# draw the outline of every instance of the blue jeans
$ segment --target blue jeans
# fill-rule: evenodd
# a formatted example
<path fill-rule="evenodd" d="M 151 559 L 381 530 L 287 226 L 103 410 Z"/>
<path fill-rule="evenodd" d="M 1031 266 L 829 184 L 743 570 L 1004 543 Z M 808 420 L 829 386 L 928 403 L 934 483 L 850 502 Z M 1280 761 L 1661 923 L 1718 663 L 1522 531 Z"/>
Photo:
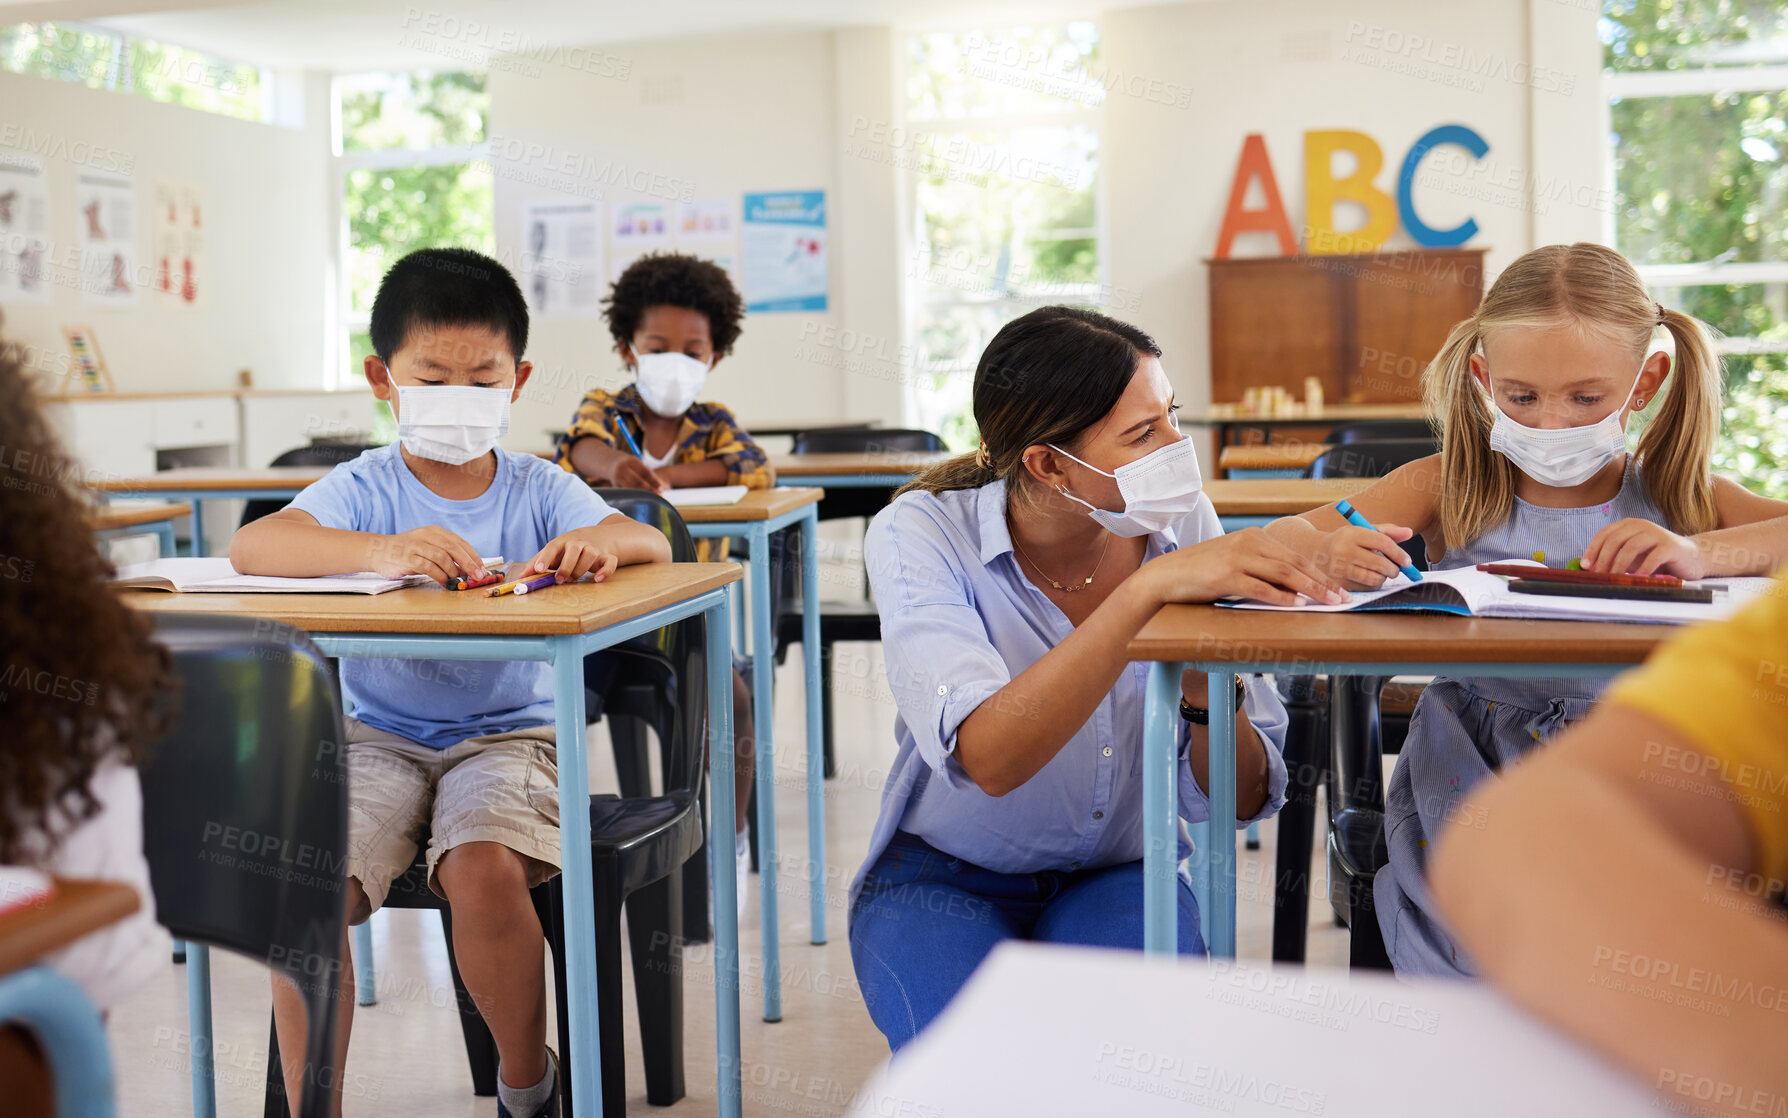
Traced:
<path fill-rule="evenodd" d="M 987 954 L 1005 939 L 1141 950 L 1143 946 L 1143 869 L 1140 861 L 1092 870 L 1002 874 L 954 857 L 906 832 L 899 830 L 867 875 L 850 915 L 849 934 L 855 973 L 871 1018 L 896 1052 L 937 1016 Z M 1182 879 L 1179 884 L 1178 952 L 1183 955 L 1205 954 L 1196 901 Z"/>

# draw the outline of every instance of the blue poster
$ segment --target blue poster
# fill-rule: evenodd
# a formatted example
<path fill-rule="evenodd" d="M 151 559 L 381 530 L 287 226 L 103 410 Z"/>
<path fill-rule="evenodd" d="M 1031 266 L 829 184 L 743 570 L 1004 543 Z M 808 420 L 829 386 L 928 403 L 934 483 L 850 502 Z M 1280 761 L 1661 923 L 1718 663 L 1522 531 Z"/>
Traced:
<path fill-rule="evenodd" d="M 745 302 L 749 312 L 820 311 L 827 310 L 828 260 L 824 191 L 789 191 L 744 194 L 741 252 Z"/>

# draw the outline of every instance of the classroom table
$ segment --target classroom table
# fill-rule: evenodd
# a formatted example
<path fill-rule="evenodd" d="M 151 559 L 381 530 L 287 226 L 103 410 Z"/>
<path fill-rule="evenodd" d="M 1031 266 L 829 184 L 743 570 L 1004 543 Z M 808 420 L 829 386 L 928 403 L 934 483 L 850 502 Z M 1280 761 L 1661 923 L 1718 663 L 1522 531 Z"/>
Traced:
<path fill-rule="evenodd" d="M 1277 444 L 1224 446 L 1219 454 L 1218 467 L 1222 477 L 1235 480 L 1304 477 L 1310 465 L 1330 448 L 1330 444 L 1317 442 L 1290 442 Z"/>
<path fill-rule="evenodd" d="M 159 556 L 166 558 L 177 554 L 172 520 L 193 515 L 193 507 L 184 501 L 131 507 L 124 507 L 117 503 L 95 508 L 88 516 L 97 539 L 106 540 L 133 533 L 133 529 L 145 529 L 158 537 Z"/>
<path fill-rule="evenodd" d="M 1277 518 L 1301 514 L 1319 506 L 1352 497 L 1373 485 L 1377 479 L 1348 478 L 1296 479 L 1217 480 L 1204 483 L 1204 491 L 1211 501 L 1225 531 L 1266 524 Z"/>
<path fill-rule="evenodd" d="M 1186 668 L 1209 673 L 1209 850 L 1194 854 L 1194 877 L 1212 956 L 1235 955 L 1235 718 L 1233 673 L 1260 673 L 1392 676 L 1405 675 L 1596 678 L 1612 676 L 1640 662 L 1658 644 L 1680 630 L 1674 626 L 1359 613 L 1296 613 L 1230 609 L 1207 605 L 1167 605 L 1127 644 L 1126 659 L 1150 663 L 1145 702 L 1143 751 L 1145 951 L 1175 952 L 1177 911 L 1174 874 L 1178 853 L 1177 755 L 1175 747 L 1181 674 Z"/>
<path fill-rule="evenodd" d="M 727 587 L 741 577 L 734 563 L 667 563 L 622 567 L 605 582 L 564 585 L 530 595 L 499 598 L 445 591 L 432 584 L 375 595 L 283 594 L 174 594 L 119 590 L 126 604 L 149 613 L 227 613 L 264 618 L 305 631 L 323 654 L 331 657 L 544 661 L 551 666 L 554 684 L 569 1027 L 574 1054 L 564 1054 L 578 1107 L 599 1111 L 601 1100 L 590 814 L 565 805 L 587 804 L 589 789 L 583 664 L 585 656 L 697 614 L 706 619 L 706 639 L 712 842 L 717 867 L 731 867 L 735 850 L 731 661 Z M 739 1118 L 741 1102 L 736 880 L 725 868 L 713 875 L 720 1115 Z"/>
<path fill-rule="evenodd" d="M 779 485 L 810 485 L 828 488 L 899 488 L 924 469 L 953 457 L 950 451 L 894 451 L 885 452 L 823 453 L 773 456 L 769 459 Z"/>
<path fill-rule="evenodd" d="M 141 476 L 97 479 L 88 484 L 105 497 L 120 495 L 135 497 L 154 496 L 191 503 L 191 529 L 193 540 L 193 556 L 207 555 L 203 526 L 203 502 L 211 500 L 291 499 L 309 485 L 319 480 L 333 468 L 329 466 L 305 466 L 301 467 L 269 467 L 253 469 L 200 467 L 179 467 Z"/>
<path fill-rule="evenodd" d="M 803 656 L 806 702 L 808 846 L 811 944 L 826 944 L 822 710 L 817 557 L 817 508 L 823 489 L 785 487 L 750 491 L 735 505 L 684 506 L 677 510 L 694 538 L 742 537 L 749 542 L 750 643 L 755 737 L 761 915 L 764 944 L 764 1021 L 781 1020 L 773 731 L 774 619 L 771 614 L 770 535 L 792 525 L 800 525 L 802 573 Z M 730 589 L 737 596 L 742 583 Z"/>
<path fill-rule="evenodd" d="M 0 1022 L 31 1021 L 46 1031 L 37 1034 L 50 1065 L 58 1113 L 110 1118 L 114 1111 L 112 1066 L 101 1016 L 77 984 L 37 963 L 41 958 L 137 911 L 141 900 L 134 886 L 112 881 L 52 878 L 53 892 L 43 899 L 0 916 Z"/>
<path fill-rule="evenodd" d="M 1179 412 L 1180 427 L 1203 427 L 1213 429 L 1220 445 L 1230 445 L 1232 435 L 1239 430 L 1266 430 L 1285 426 L 1329 427 L 1352 422 L 1393 419 L 1422 419 L 1426 413 L 1421 402 L 1403 403 L 1355 404 L 1336 403 L 1312 410 L 1298 403 L 1291 412 L 1267 414 L 1250 414 L 1242 412 L 1237 404 L 1215 404 L 1202 411 L 1184 409 Z"/>

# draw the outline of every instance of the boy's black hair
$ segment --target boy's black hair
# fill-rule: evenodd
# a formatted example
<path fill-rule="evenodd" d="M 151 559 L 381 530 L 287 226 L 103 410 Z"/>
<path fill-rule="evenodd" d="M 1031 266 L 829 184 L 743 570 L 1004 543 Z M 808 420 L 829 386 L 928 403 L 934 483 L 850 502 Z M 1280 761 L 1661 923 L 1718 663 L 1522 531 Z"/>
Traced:
<path fill-rule="evenodd" d="M 696 311 L 708 318 L 715 355 L 727 354 L 740 335 L 744 309 L 742 299 L 723 268 L 707 260 L 681 253 L 652 253 L 637 259 L 625 269 L 604 301 L 604 314 L 615 342 L 631 345 L 644 312 L 652 306 L 672 306 Z"/>
<path fill-rule="evenodd" d="M 416 327 L 488 326 L 506 336 L 515 360 L 519 363 L 524 354 L 528 332 L 528 311 L 521 289 L 509 271 L 494 259 L 472 250 L 451 247 L 417 249 L 396 262 L 383 276 L 371 311 L 370 333 L 373 350 L 387 363 Z"/>

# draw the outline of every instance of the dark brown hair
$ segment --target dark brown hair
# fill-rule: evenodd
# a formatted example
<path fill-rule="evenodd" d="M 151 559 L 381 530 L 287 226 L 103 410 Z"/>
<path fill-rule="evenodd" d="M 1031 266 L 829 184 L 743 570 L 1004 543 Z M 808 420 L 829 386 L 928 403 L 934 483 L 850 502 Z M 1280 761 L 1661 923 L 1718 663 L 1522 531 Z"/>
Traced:
<path fill-rule="evenodd" d="M 932 493 L 979 487 L 1006 478 L 1010 497 L 1024 499 L 1022 454 L 1028 447 L 1043 443 L 1070 445 L 1111 411 L 1126 390 L 1141 356 L 1162 356 L 1156 341 L 1135 326 L 1093 311 L 1067 306 L 1046 306 L 1009 321 L 990 342 L 978 362 L 973 388 L 973 410 L 983 448 L 946 460 L 921 473 L 899 491 L 921 490 Z"/>
<path fill-rule="evenodd" d="M 147 618 L 123 605 L 106 583 L 113 570 L 101 552 L 85 513 L 90 499 L 79 487 L 79 472 L 54 441 L 38 407 L 16 346 L 0 344 L 0 496 L 0 726 L 0 863 L 16 862 L 28 851 L 27 836 L 47 831 L 52 849 L 67 825 L 91 817 L 98 809 L 88 785 L 97 765 L 113 755 L 134 763 L 162 728 L 155 707 L 157 694 L 174 687 L 166 650 L 153 643 Z"/>

